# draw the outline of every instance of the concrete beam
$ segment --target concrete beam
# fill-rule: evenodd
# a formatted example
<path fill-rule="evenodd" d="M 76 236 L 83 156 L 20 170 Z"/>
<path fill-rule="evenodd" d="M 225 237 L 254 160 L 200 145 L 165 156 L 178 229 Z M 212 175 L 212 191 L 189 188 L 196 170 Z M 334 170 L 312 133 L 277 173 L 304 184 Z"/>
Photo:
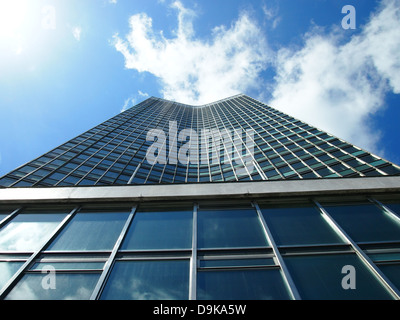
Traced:
<path fill-rule="evenodd" d="M 264 181 L 221 183 L 205 183 L 158 185 L 97 186 L 79 187 L 4 188 L 0 189 L 0 203 L 82 202 L 93 201 L 133 201 L 178 200 L 247 198 L 274 198 L 302 196 L 333 195 L 400 192 L 400 176 L 387 176 L 383 177 L 364 177 L 354 178 L 320 179 L 273 181 Z"/>

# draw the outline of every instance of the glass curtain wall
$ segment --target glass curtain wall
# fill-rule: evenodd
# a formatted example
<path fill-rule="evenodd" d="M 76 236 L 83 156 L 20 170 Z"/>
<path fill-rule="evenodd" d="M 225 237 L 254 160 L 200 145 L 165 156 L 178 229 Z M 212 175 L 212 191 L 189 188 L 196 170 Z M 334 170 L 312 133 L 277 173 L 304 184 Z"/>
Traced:
<path fill-rule="evenodd" d="M 400 167 L 281 112 L 245 95 L 239 95 L 203 106 L 192 106 L 152 97 L 125 111 L 0 178 L 0 186 L 9 187 L 44 186 L 67 186 L 153 184 L 246 181 L 356 177 L 400 175 Z M 154 162 L 147 159 L 147 153 L 157 138 L 149 139 L 148 135 L 153 129 L 160 133 L 157 139 L 158 152 Z"/>
<path fill-rule="evenodd" d="M 26 208 L 4 207 L 0 209 L 0 299 L 144 299 L 253 300 L 262 299 L 399 299 L 400 277 L 400 203 L 394 198 L 373 198 L 354 199 L 332 198 L 282 201 L 267 199 L 233 201 L 163 202 L 125 204 L 102 206 L 87 204 L 77 207 L 30 206 Z"/>

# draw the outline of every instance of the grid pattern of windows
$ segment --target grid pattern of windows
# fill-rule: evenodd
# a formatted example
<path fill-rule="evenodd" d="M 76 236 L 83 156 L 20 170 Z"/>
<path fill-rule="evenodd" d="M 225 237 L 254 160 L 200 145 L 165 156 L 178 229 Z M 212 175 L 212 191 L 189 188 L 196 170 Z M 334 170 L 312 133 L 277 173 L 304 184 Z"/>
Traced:
<path fill-rule="evenodd" d="M 7 187 L 42 186 L 67 186 L 177 183 L 297 179 L 399 175 L 400 168 L 389 162 L 264 104 L 245 95 L 239 95 L 207 105 L 195 107 L 152 97 L 9 173 L 0 179 L 0 186 Z M 166 138 L 157 140 L 158 150 L 156 162 L 148 161 L 147 153 L 157 139 L 147 135 L 154 130 L 165 132 Z M 249 130 L 253 133 L 249 141 L 244 133 Z M 225 135 L 240 130 L 244 135 Z M 170 136 L 172 122 L 173 128 L 177 134 Z M 201 147 L 201 141 L 207 148 L 206 154 Z M 250 151 L 248 140 L 252 146 Z"/>
<path fill-rule="evenodd" d="M 82 204 L 78 207 L 54 206 L 50 204 L 30 206 L 26 208 L 1 207 L 0 238 L 0 299 L 130 299 L 134 300 L 181 299 L 224 299 L 400 299 L 400 206 L 398 195 L 386 195 L 385 198 L 357 196 L 275 200 L 269 199 L 222 201 L 185 201 L 103 205 Z M 348 270 L 356 272 L 352 281 Z"/>

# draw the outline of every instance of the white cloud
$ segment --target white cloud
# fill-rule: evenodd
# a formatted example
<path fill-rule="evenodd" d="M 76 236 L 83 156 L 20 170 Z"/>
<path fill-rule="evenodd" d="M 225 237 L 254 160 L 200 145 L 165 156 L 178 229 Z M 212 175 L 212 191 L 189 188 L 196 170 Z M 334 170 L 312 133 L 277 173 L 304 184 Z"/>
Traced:
<path fill-rule="evenodd" d="M 141 99 L 148 98 L 149 96 L 149 94 L 141 91 L 142 90 L 138 90 L 137 94 L 134 94 L 129 97 L 130 98 L 125 99 L 124 104 L 120 112 L 123 112 L 130 108 L 137 103 L 138 99 L 140 100 Z"/>
<path fill-rule="evenodd" d="M 197 17 L 195 12 L 184 7 L 181 2 L 175 1 L 171 6 L 178 12 L 178 27 L 171 38 L 166 38 L 163 33 L 154 31 L 151 18 L 143 13 L 134 15 L 129 19 L 130 33 L 122 38 L 117 33 L 114 37 L 115 48 L 124 55 L 126 68 L 153 74 L 161 81 L 163 98 L 191 104 L 201 104 L 210 102 L 252 89 L 257 89 L 261 92 L 258 98 L 287 113 L 360 146 L 375 152 L 381 152 L 378 146 L 380 135 L 371 125 L 373 114 L 384 107 L 384 97 L 390 91 L 400 94 L 400 0 L 383 0 L 380 8 L 365 26 L 358 26 L 360 32 L 355 34 L 350 40 L 344 41 L 347 30 L 337 29 L 328 33 L 324 33 L 315 28 L 304 36 L 304 43 L 300 48 L 286 47 L 272 53 L 265 34 L 248 13 L 242 12 L 232 26 L 218 26 L 213 29 L 209 40 L 198 39 L 193 28 L 193 20 Z M 273 66 L 277 75 L 272 82 L 262 79 L 260 73 Z M 268 21 L 278 20 L 277 10 L 264 6 L 264 13 Z"/>
<path fill-rule="evenodd" d="M 82 28 L 78 26 L 72 28 L 72 33 L 74 37 L 77 41 L 80 41 L 82 32 Z"/>
<path fill-rule="evenodd" d="M 126 68 L 151 73 L 160 79 L 163 87 L 162 92 L 164 98 L 191 104 L 200 104 L 210 102 L 260 86 L 261 82 L 259 74 L 266 66 L 270 60 L 267 42 L 262 31 L 247 13 L 242 13 L 238 19 L 230 27 L 222 26 L 217 27 L 212 30 L 212 39 L 208 41 L 196 39 L 192 21 L 196 15 L 195 11 L 185 8 L 180 1 L 175 1 L 172 5 L 178 12 L 178 27 L 174 33 L 175 37 L 170 39 L 164 37 L 163 33 L 156 33 L 152 27 L 152 19 L 143 13 L 134 15 L 130 18 L 130 32 L 124 40 L 115 34 L 115 48 L 124 55 Z"/>
<path fill-rule="evenodd" d="M 312 32 L 306 36 L 304 47 L 297 49 L 284 48 L 279 51 L 277 57 L 277 70 L 276 81 L 269 104 L 287 113 L 327 131 L 364 148 L 382 154 L 383 150 L 378 147 L 379 133 L 371 127 L 371 116 L 380 109 L 384 108 L 384 98 L 386 93 L 391 90 L 396 93 L 400 93 L 400 0 L 389 0 L 383 1 L 380 11 L 374 15 L 358 35 L 353 36 L 350 41 L 343 43 L 339 36 L 339 32 L 333 32 L 328 35 L 322 35 L 317 32 Z"/>
<path fill-rule="evenodd" d="M 147 93 L 145 93 L 139 90 L 138 92 L 139 96 L 147 98 L 148 96 L 149 98 L 149 94 Z"/>
<path fill-rule="evenodd" d="M 262 9 L 262 10 L 267 20 L 270 20 L 272 23 L 272 29 L 274 29 L 277 27 L 281 20 L 281 18 L 282 17 L 278 16 L 278 8 L 276 7 L 268 6 L 264 3 L 263 2 Z"/>
<path fill-rule="evenodd" d="M 121 110 L 119 111 L 122 112 L 123 112 L 130 108 L 134 105 L 136 104 L 136 99 L 134 97 L 130 97 L 126 99 L 125 98 L 124 104 Z"/>

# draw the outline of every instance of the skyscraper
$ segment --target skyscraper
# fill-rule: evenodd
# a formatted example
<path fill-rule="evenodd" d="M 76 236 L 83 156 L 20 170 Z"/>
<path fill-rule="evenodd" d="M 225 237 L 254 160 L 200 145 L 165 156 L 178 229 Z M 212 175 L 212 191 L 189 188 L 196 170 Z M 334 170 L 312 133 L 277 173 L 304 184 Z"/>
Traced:
<path fill-rule="evenodd" d="M 239 95 L 202 106 L 192 106 L 152 97 L 9 173 L 0 179 L 0 275 L 0 299 L 320 299 L 400 299 L 400 167 L 390 162 L 244 95 Z"/>

